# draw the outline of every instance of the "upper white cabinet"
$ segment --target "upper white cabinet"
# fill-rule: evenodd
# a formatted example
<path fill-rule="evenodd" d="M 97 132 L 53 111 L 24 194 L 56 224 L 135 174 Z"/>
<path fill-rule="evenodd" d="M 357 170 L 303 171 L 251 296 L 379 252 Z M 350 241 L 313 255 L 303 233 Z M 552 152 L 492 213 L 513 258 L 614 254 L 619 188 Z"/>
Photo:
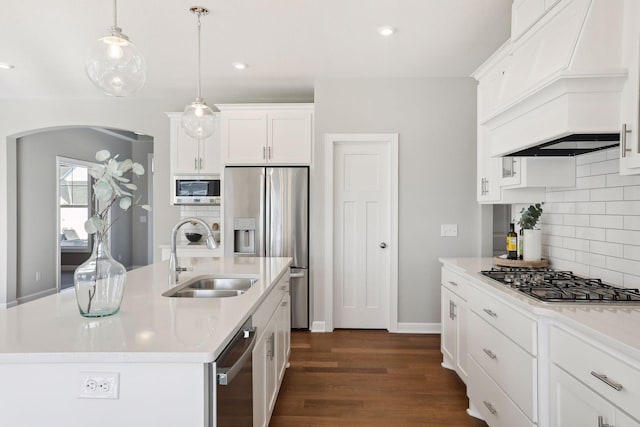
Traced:
<path fill-rule="evenodd" d="M 313 135 L 313 121 L 314 109 L 313 104 L 226 104 L 217 106 L 221 111 L 221 141 L 224 164 L 228 165 L 241 164 L 279 164 L 286 165 L 290 164 L 307 165 L 311 163 L 311 158 Z"/>
<path fill-rule="evenodd" d="M 625 4 L 623 49 L 623 55 L 628 66 L 628 76 L 623 89 L 621 107 L 621 133 L 620 156 L 620 173 L 624 175 L 633 174 L 640 174 L 640 140 L 639 136 L 640 114 L 640 2 L 628 0 Z"/>
<path fill-rule="evenodd" d="M 219 114 L 216 114 L 216 129 L 213 135 L 203 140 L 195 139 L 186 134 L 181 125 L 181 120 L 182 113 L 166 113 L 170 119 L 170 175 L 216 175 L 221 173 L 222 167 L 220 152 L 220 145 Z"/>

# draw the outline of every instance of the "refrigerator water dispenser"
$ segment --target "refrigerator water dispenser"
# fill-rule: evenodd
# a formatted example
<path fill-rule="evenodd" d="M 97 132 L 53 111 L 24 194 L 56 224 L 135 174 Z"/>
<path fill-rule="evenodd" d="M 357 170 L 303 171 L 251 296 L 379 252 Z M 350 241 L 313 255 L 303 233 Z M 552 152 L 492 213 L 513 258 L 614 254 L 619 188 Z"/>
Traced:
<path fill-rule="evenodd" d="M 256 218 L 234 218 L 234 254 L 256 254 L 255 244 Z"/>

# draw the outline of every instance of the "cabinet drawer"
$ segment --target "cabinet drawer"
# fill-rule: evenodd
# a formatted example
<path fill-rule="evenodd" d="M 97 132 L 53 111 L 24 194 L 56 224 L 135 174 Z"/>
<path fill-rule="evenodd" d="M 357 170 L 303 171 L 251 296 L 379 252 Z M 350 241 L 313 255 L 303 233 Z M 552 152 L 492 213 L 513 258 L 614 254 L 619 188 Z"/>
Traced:
<path fill-rule="evenodd" d="M 640 419 L 640 370 L 638 366 L 632 366 L 615 357 L 609 353 L 582 339 L 564 330 L 555 326 L 551 328 L 550 337 L 551 361 L 563 369 L 614 404 L 634 417 Z M 613 387 L 617 384 L 623 386 L 619 391 Z M 600 375 L 602 379 L 598 379 L 594 374 Z M 609 386 L 604 380 L 611 382 Z"/>
<path fill-rule="evenodd" d="M 529 317 L 523 313 L 490 295 L 475 289 L 470 289 L 469 296 L 469 302 L 471 309 L 481 317 L 531 354 L 537 356 L 537 325 L 536 320 Z"/>
<path fill-rule="evenodd" d="M 537 359 L 533 357 L 479 317 L 477 313 L 472 313 L 470 322 L 468 322 L 469 328 L 468 341 L 469 347 L 468 352 L 484 370 L 506 393 L 531 420 L 537 420 L 537 402 L 535 398 L 537 394 Z"/>
<path fill-rule="evenodd" d="M 475 361 L 473 358 L 469 358 L 469 372 L 468 393 L 470 401 L 480 413 L 484 420 L 492 427 L 533 427 L 533 424 L 525 415 L 509 398 Z"/>
<path fill-rule="evenodd" d="M 253 315 L 252 322 L 253 326 L 257 328 L 257 339 L 260 339 L 270 319 L 274 313 L 283 297 L 288 292 L 289 280 L 289 274 L 287 273 L 273 288 L 262 303 L 258 309 Z"/>
<path fill-rule="evenodd" d="M 468 286 L 466 280 L 459 274 L 444 267 L 441 270 L 441 279 L 442 285 L 454 293 L 460 296 L 466 301 L 468 300 Z"/>

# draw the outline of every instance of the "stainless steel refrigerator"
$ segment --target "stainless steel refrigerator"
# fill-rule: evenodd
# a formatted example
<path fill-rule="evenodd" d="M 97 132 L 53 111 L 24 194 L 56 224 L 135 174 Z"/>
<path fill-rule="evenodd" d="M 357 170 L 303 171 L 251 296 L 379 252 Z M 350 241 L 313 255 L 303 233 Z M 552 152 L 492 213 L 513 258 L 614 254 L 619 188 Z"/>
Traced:
<path fill-rule="evenodd" d="M 309 234 L 308 207 L 309 171 L 308 167 L 226 167 L 224 175 L 224 226 L 225 256 L 259 256 L 290 257 L 294 259 L 291 268 L 291 328 L 309 328 L 309 272 L 308 238 Z"/>

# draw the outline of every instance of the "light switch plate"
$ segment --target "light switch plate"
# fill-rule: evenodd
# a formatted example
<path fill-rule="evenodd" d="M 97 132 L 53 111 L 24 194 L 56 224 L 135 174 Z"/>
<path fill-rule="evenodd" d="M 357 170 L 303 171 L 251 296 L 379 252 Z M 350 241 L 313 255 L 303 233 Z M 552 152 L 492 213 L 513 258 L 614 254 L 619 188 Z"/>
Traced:
<path fill-rule="evenodd" d="M 458 232 L 457 228 L 457 224 L 441 224 L 441 237 L 457 237 Z"/>

